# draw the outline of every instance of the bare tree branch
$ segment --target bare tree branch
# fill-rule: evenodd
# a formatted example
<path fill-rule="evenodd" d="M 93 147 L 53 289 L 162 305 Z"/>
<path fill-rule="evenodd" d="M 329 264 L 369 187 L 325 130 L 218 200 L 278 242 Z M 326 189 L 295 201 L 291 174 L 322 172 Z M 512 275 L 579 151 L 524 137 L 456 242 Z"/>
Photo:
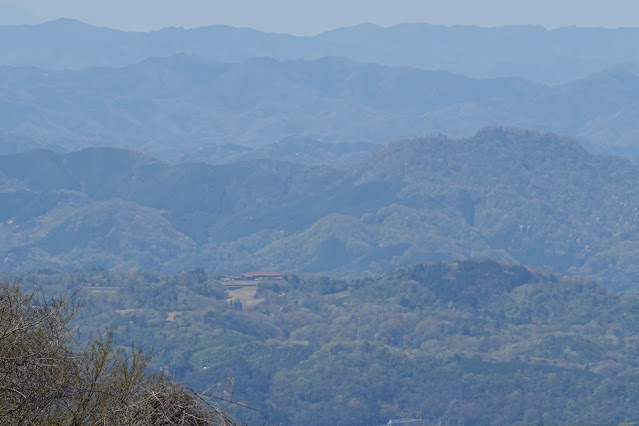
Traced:
<path fill-rule="evenodd" d="M 24 294 L 17 284 L 0 283 L 0 424 L 111 425 L 187 425 L 191 426 L 210 425 L 232 426 L 237 424 L 216 402 L 224 399 L 196 393 L 192 390 L 170 382 L 163 376 L 146 374 L 146 370 L 150 359 L 134 346 L 126 353 L 116 347 L 111 334 L 94 338 L 80 351 L 74 350 L 69 323 L 78 309 L 67 298 L 49 301 L 36 299 L 36 294 Z"/>

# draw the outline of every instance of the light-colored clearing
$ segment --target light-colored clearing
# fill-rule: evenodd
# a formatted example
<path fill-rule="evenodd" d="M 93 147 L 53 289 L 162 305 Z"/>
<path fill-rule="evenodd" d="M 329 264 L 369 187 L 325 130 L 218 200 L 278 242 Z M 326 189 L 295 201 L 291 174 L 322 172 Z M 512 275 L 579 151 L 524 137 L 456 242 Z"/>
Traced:
<path fill-rule="evenodd" d="M 262 302 L 262 299 L 254 299 L 258 287 L 254 287 L 242 287 L 231 290 L 228 290 L 230 297 L 227 301 L 236 300 L 240 299 L 242 306 L 247 308 L 252 307 Z"/>

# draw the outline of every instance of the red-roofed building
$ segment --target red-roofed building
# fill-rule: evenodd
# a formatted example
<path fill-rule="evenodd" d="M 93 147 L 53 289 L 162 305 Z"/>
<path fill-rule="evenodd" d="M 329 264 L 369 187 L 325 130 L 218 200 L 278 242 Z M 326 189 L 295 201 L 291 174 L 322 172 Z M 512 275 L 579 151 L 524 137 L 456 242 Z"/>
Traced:
<path fill-rule="evenodd" d="M 284 276 L 280 273 L 274 272 L 248 272 L 233 278 L 233 280 L 247 280 L 251 281 L 268 280 L 283 280 Z"/>

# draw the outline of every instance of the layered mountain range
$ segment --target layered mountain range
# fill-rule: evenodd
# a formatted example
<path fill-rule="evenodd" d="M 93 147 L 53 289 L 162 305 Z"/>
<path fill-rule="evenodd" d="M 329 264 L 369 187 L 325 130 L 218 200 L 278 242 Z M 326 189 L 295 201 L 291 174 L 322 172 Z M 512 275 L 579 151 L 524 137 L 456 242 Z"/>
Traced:
<path fill-rule="evenodd" d="M 0 56 L 2 64 L 60 69 L 123 66 L 136 63 L 150 57 L 163 57 L 184 53 L 230 62 L 238 62 L 257 57 L 269 57 L 281 60 L 316 59 L 327 56 L 347 57 L 357 61 L 449 71 L 478 78 L 516 76 L 547 83 L 557 83 L 571 81 L 612 66 L 639 62 L 639 28 L 608 29 L 600 28 L 562 28 L 550 30 L 537 26 L 513 26 L 490 28 L 463 26 L 450 27 L 417 23 L 383 27 L 367 24 L 333 30 L 311 37 L 298 37 L 285 34 L 266 33 L 246 28 L 235 28 L 221 25 L 191 29 L 169 28 L 151 32 L 127 32 L 95 27 L 68 18 L 42 24 L 0 27 Z"/>
<path fill-rule="evenodd" d="M 0 27 L 0 276 L 47 297 L 73 292 L 88 303 L 79 314 L 78 340 L 108 328 L 117 343 L 154 347 L 155 368 L 188 385 L 246 403 L 227 406 L 247 424 L 379 424 L 402 417 L 443 424 L 589 423 L 630 421 L 637 418 L 639 304 L 631 293 L 638 293 L 639 219 L 639 29 L 566 28 L 551 30 L 529 26 L 486 28 L 404 24 L 389 28 L 365 24 L 304 38 L 221 26 L 136 33 L 93 27 L 70 19 L 37 25 Z"/>
<path fill-rule="evenodd" d="M 632 288 L 639 245 L 636 224 L 639 207 L 639 169 L 629 161 L 588 153 L 574 141 L 549 134 L 489 127 L 466 139 L 439 137 L 391 142 L 348 169 L 297 164 L 278 160 L 251 160 L 222 165 L 195 163 L 170 165 L 135 152 L 105 148 L 92 148 L 64 155 L 42 150 L 0 157 L 2 211 L 0 235 L 3 270 L 24 270 L 38 268 L 81 268 L 90 266 L 173 270 L 201 266 L 218 275 L 261 269 L 333 273 L 348 275 L 384 271 L 391 267 L 438 260 L 485 258 L 535 265 L 559 272 L 604 278 L 607 286 Z"/>
<path fill-rule="evenodd" d="M 383 143 L 393 139 L 416 137 L 441 133 L 456 137 L 470 136 L 479 128 L 490 125 L 513 126 L 555 132 L 576 138 L 593 150 L 639 156 L 635 143 L 639 130 L 639 76 L 632 67 L 619 68 L 564 85 L 548 86 L 515 78 L 479 80 L 443 72 L 365 64 L 337 58 L 283 62 L 272 59 L 253 59 L 238 63 L 218 63 L 184 54 L 164 59 L 152 59 L 122 68 L 105 68 L 76 71 L 55 71 L 30 68 L 0 67 L 0 133 L 12 143 L 3 144 L 2 151 L 10 153 L 33 145 L 68 151 L 90 146 L 115 146 L 142 151 L 172 162 L 195 158 L 216 163 L 215 156 L 197 156 L 212 146 L 238 145 L 252 147 L 275 143 L 292 135 L 303 135 L 329 143 Z"/>

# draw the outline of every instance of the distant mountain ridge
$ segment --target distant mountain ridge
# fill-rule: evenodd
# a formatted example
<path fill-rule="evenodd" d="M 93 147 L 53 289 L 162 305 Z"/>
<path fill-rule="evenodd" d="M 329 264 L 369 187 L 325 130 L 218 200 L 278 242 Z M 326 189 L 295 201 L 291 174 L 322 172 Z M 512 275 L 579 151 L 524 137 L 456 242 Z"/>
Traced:
<path fill-rule="evenodd" d="M 311 60 L 326 56 L 341 56 L 364 62 L 445 70 L 477 78 L 517 76 L 540 82 L 555 83 L 570 81 L 618 64 L 639 62 L 639 28 L 606 29 L 569 27 L 550 30 L 533 26 L 519 26 L 488 28 L 461 26 L 450 27 L 424 24 L 402 24 L 387 28 L 366 24 L 329 31 L 313 37 L 300 37 L 218 25 L 193 29 L 169 28 L 146 33 L 121 31 L 95 27 L 68 18 L 36 25 L 0 27 L 0 57 L 3 65 L 32 66 L 55 69 L 123 66 L 139 62 L 149 57 L 162 57 L 182 53 L 194 54 L 221 61 L 236 62 L 256 57 L 271 57 L 281 60 L 302 59 Z"/>
<path fill-rule="evenodd" d="M 48 71 L 35 68 L 0 67 L 0 133 L 73 151 L 88 146 L 118 146 L 141 151 L 172 161 L 178 161 L 204 146 L 233 144 L 254 147 L 275 143 L 291 135 L 301 135 L 324 142 L 354 142 L 382 143 L 395 138 L 407 138 L 442 133 L 457 137 L 469 136 L 482 126 L 501 125 L 551 131 L 577 138 L 596 151 L 619 153 L 639 158 L 636 142 L 639 132 L 639 77 L 631 66 L 617 68 L 565 85 L 547 86 L 515 78 L 477 80 L 445 72 L 357 63 L 343 58 L 325 58 L 313 61 L 280 61 L 264 58 L 233 64 L 216 62 L 188 55 L 179 55 L 168 58 L 152 59 L 123 68 L 103 68 L 78 71 Z"/>
<path fill-rule="evenodd" d="M 635 264 L 639 249 L 639 236 L 635 224 L 639 217 L 639 168 L 630 162 L 613 157 L 590 154 L 572 140 L 538 132 L 486 128 L 470 138 L 456 140 L 440 137 L 392 142 L 349 169 L 342 170 L 270 160 L 254 160 L 214 166 L 202 163 L 188 163 L 172 166 L 144 155 L 116 149 L 94 148 L 63 155 L 41 150 L 17 155 L 0 156 L 0 268 L 14 272 L 42 268 L 112 267 L 172 270 L 204 266 L 213 273 L 235 274 L 249 270 L 284 270 L 354 275 L 428 261 L 480 258 L 534 265 L 558 272 L 602 278 L 607 286 L 634 290 Z"/>

